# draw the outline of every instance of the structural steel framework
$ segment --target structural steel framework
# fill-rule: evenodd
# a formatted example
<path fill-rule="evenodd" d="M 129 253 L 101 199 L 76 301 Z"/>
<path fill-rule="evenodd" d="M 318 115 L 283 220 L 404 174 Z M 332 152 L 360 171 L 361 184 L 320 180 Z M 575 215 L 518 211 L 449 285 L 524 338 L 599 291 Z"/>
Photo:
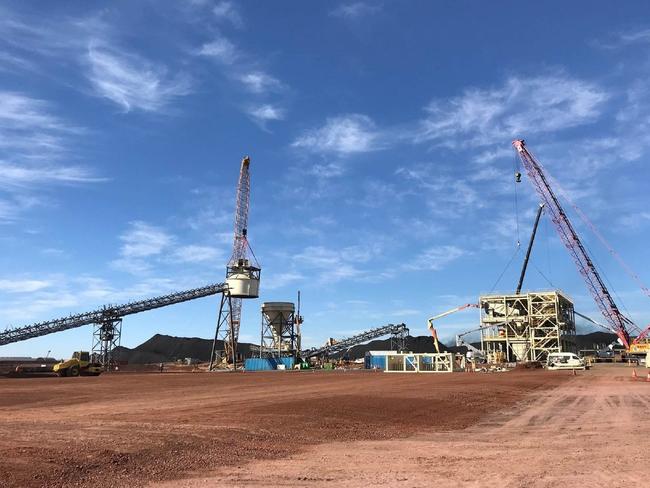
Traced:
<path fill-rule="evenodd" d="M 576 352 L 575 333 L 576 335 L 573 302 L 557 290 L 547 292 L 534 292 L 517 295 L 494 295 L 480 297 L 481 315 L 481 341 L 482 349 L 491 361 L 498 362 L 497 357 L 509 362 L 516 361 L 544 361 L 551 352 Z"/>
<path fill-rule="evenodd" d="M 126 316 L 175 304 L 221 293 L 227 290 L 227 285 L 220 283 L 198 288 L 120 305 L 106 305 L 97 310 L 16 328 L 6 330 L 0 333 L 0 346 L 91 324 L 95 324 L 93 335 L 93 352 L 97 361 L 101 362 L 105 366 L 110 366 L 112 359 L 112 351 L 120 342 L 122 318 Z"/>
<path fill-rule="evenodd" d="M 289 356 L 295 356 L 297 351 L 298 337 L 296 333 L 296 318 L 295 308 L 293 303 L 283 303 L 278 307 L 274 307 L 275 303 L 264 303 L 262 307 L 261 344 L 259 354 L 261 358 L 264 355 L 276 357 Z"/>
<path fill-rule="evenodd" d="M 308 349 L 301 352 L 301 358 L 307 358 L 321 356 L 330 356 L 337 353 L 346 351 L 355 346 L 386 335 L 391 335 L 391 350 L 404 350 L 406 338 L 408 337 L 409 329 L 403 324 L 392 324 L 372 329 L 351 337 L 337 341 L 319 348 Z"/>
<path fill-rule="evenodd" d="M 420 353 L 416 354 L 410 353 L 403 353 L 399 354 L 390 354 L 386 356 L 386 372 L 400 372 L 423 373 L 450 373 L 454 372 L 455 368 L 454 358 L 452 353 Z"/>

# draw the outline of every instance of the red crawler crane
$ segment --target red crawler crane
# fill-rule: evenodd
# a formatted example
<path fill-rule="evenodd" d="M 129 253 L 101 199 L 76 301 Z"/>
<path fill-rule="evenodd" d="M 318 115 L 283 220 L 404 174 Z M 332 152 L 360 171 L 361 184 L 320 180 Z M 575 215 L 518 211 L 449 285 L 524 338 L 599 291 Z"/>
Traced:
<path fill-rule="evenodd" d="M 515 140 L 512 144 L 517 152 L 528 175 L 546 207 L 548 213 L 561 239 L 574 261 L 596 303 L 612 331 L 616 333 L 627 350 L 634 352 L 645 352 L 646 344 L 639 343 L 647 334 L 649 329 L 642 331 L 628 318 L 624 316 L 617 306 L 577 234 L 550 185 L 548 175 L 543 167 L 528 150 L 523 140 Z M 638 335 L 634 341 L 631 340 L 628 328 L 632 328 Z"/>

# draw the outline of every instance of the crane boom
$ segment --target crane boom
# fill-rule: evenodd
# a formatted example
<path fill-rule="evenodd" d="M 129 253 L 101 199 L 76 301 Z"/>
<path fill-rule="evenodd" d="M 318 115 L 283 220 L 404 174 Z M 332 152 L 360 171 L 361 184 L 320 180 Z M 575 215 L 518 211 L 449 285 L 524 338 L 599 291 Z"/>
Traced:
<path fill-rule="evenodd" d="M 630 335 L 625 324 L 633 325 L 631 321 L 621 313 L 571 223 L 550 185 L 548 176 L 544 168 L 533 156 L 527 148 L 524 140 L 515 140 L 512 144 L 517 152 L 528 175 L 546 207 L 549 215 L 562 241 L 567 248 L 597 305 L 607 322 L 620 338 L 627 350 L 630 344 Z"/>
<path fill-rule="evenodd" d="M 232 253 L 228 266 L 236 266 L 238 263 L 248 259 L 248 254 L 249 246 L 247 238 L 248 215 L 250 202 L 250 158 L 247 156 L 242 159 L 236 197 L 233 246 Z M 224 339 L 225 358 L 232 357 L 237 348 L 241 319 L 242 303 L 242 298 L 231 298 L 231 312 L 228 317 L 229 325 L 226 329 Z"/>
<path fill-rule="evenodd" d="M 521 291 L 531 253 L 535 238 L 540 218 L 545 204 L 543 203 L 539 205 L 530 239 L 525 258 L 523 263 L 521 272 L 516 291 L 515 293 L 519 295 Z"/>

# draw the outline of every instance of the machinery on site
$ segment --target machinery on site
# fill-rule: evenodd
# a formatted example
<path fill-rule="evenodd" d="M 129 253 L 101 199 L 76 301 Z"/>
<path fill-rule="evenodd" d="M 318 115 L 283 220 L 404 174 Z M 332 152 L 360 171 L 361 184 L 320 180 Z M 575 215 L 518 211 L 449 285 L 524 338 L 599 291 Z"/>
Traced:
<path fill-rule="evenodd" d="M 242 299 L 259 298 L 259 286 L 261 269 L 250 246 L 247 233 L 250 198 L 250 157 L 244 157 L 241 164 L 236 196 L 233 248 L 231 256 L 226 267 L 226 279 L 227 289 L 222 295 L 219 312 L 211 354 L 209 369 L 213 370 L 217 363 L 232 363 L 234 370 L 237 366 L 237 346 L 241 321 Z M 222 354 L 218 351 L 217 346 L 219 340 L 223 341 L 224 349 Z"/>
<path fill-rule="evenodd" d="M 428 319 L 427 325 L 432 337 L 433 342 L 437 353 L 440 353 L 439 341 L 437 331 L 433 326 L 433 322 L 437 320 L 460 311 L 464 310 L 468 308 L 478 308 L 478 305 L 474 304 L 465 304 L 447 311 L 432 317 Z"/>
<path fill-rule="evenodd" d="M 538 208 L 520 274 L 515 293 L 510 295 L 492 295 L 480 296 L 478 304 L 466 304 L 444 312 L 429 319 L 428 324 L 437 350 L 437 334 L 433 326 L 434 321 L 468 308 L 480 308 L 480 326 L 456 335 L 456 346 L 465 346 L 468 350 L 468 358 L 474 361 L 483 361 L 487 359 L 489 363 L 497 363 L 517 361 L 545 361 L 549 353 L 558 352 L 573 352 L 575 348 L 575 324 L 573 314 L 573 304 L 558 291 L 521 293 L 539 222 L 546 204 L 542 203 Z M 481 350 L 464 340 L 464 336 L 480 331 L 481 339 Z"/>
<path fill-rule="evenodd" d="M 572 257 L 591 294 L 607 323 L 607 328 L 617 335 L 621 343 L 630 355 L 644 355 L 650 351 L 650 342 L 647 337 L 650 332 L 650 325 L 642 330 L 629 318 L 622 313 L 605 284 L 591 258 L 550 185 L 550 179 L 546 170 L 534 157 L 528 149 L 524 141 L 519 139 L 512 143 L 533 185 L 545 205 L 550 218 L 560 238 Z M 573 205 L 578 214 L 590 227 L 609 250 L 640 285 L 645 294 L 650 296 L 650 291 L 640 281 L 637 275 L 633 273 L 575 204 Z M 631 332 L 635 333 L 636 337 L 631 337 Z"/>
<path fill-rule="evenodd" d="M 105 370 L 109 369 L 113 361 L 113 349 L 119 345 L 123 317 L 225 292 L 227 288 L 226 283 L 218 283 L 198 288 L 119 305 L 106 305 L 96 310 L 38 323 L 6 330 L 0 333 L 0 346 L 79 327 L 94 324 L 92 354 Z"/>
<path fill-rule="evenodd" d="M 62 377 L 76 377 L 81 375 L 88 376 L 99 376 L 103 371 L 103 367 L 100 363 L 92 361 L 91 354 L 87 351 L 78 351 L 73 353 L 72 358 L 57 363 L 52 367 L 52 371 Z"/>

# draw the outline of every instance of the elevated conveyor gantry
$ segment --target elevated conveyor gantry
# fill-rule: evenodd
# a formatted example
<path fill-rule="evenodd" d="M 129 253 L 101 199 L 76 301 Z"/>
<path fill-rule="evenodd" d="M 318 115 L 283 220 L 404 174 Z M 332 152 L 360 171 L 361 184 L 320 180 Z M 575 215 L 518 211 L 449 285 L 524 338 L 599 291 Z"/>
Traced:
<path fill-rule="evenodd" d="M 396 346 L 391 345 L 391 349 L 396 349 L 401 350 L 405 349 L 405 340 L 409 333 L 409 330 L 403 322 L 402 324 L 390 324 L 363 332 L 357 335 L 338 341 L 332 341 L 331 343 L 319 348 L 313 348 L 301 351 L 301 357 L 304 359 L 321 356 L 330 356 L 340 352 L 347 351 L 352 347 L 386 335 L 391 335 L 391 340 Z"/>
<path fill-rule="evenodd" d="M 91 324 L 95 325 L 93 345 L 93 352 L 98 355 L 98 359 L 106 368 L 111 362 L 111 355 L 113 348 L 119 344 L 122 318 L 126 316 L 221 293 L 227 290 L 227 284 L 219 283 L 189 290 L 156 297 L 139 301 L 130 302 L 122 305 L 106 305 L 97 310 L 52 320 L 6 330 L 0 333 L 0 346 L 75 328 Z"/>

